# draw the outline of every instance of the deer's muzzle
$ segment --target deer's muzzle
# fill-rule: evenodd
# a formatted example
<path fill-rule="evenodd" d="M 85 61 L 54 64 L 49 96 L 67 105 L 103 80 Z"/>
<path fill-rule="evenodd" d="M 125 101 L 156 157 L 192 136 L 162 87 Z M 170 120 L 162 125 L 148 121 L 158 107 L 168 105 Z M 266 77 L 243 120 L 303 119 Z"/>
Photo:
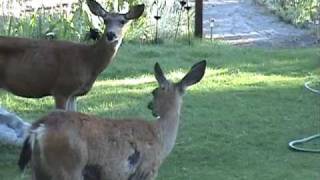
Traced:
<path fill-rule="evenodd" d="M 107 40 L 109 41 L 113 41 L 117 39 L 115 38 L 117 38 L 115 33 L 113 32 L 107 32 L 106 37 L 107 35 Z"/>

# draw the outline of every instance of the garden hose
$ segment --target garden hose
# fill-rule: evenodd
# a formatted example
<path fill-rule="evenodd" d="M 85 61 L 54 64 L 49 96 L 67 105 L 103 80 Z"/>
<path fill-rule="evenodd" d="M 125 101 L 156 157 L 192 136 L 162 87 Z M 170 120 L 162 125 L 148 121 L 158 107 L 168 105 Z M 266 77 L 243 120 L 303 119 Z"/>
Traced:
<path fill-rule="evenodd" d="M 320 90 L 317 90 L 310 87 L 311 81 L 309 81 L 304 84 L 305 88 L 314 93 L 320 95 Z"/>
<path fill-rule="evenodd" d="M 295 140 L 289 142 L 289 147 L 294 150 L 299 151 L 305 152 L 320 153 L 320 149 L 312 149 L 299 147 L 295 146 L 298 144 L 302 144 L 317 138 L 320 138 L 320 133 L 318 134 L 317 134 L 310 136 L 306 138 Z M 318 95 L 320 95 L 320 90 L 317 90 L 310 87 L 311 81 L 309 81 L 304 84 L 304 85 L 306 89 Z"/>

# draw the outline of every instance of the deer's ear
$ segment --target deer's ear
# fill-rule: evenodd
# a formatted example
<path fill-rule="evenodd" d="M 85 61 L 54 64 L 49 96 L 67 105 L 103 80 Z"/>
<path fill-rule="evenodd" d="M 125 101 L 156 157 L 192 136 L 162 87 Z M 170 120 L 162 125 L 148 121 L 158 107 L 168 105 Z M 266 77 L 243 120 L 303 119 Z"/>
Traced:
<path fill-rule="evenodd" d="M 129 12 L 125 14 L 125 18 L 129 20 L 136 19 L 138 18 L 143 14 L 145 6 L 144 4 L 139 4 L 141 5 L 137 5 L 130 8 Z"/>
<path fill-rule="evenodd" d="M 87 0 L 87 4 L 91 12 L 95 15 L 101 17 L 105 17 L 108 13 L 99 3 L 94 0 Z"/>
<path fill-rule="evenodd" d="M 165 76 L 164 75 L 162 70 L 159 64 L 157 62 L 154 67 L 154 71 L 155 77 L 160 87 L 164 87 L 167 83 L 168 82 Z"/>
<path fill-rule="evenodd" d="M 204 60 L 193 65 L 192 67 L 189 71 L 179 83 L 177 83 L 180 89 L 183 91 L 187 88 L 186 87 L 190 86 L 197 83 L 198 82 L 203 78 L 205 72 L 206 66 L 206 61 Z"/>

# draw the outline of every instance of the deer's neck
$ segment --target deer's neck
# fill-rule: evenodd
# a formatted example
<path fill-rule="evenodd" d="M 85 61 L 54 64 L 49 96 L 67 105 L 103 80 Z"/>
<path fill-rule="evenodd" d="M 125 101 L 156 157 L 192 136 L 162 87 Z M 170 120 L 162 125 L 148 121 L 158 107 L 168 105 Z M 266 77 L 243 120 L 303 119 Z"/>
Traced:
<path fill-rule="evenodd" d="M 177 103 L 171 107 L 166 107 L 166 109 L 164 113 L 160 113 L 160 117 L 157 121 L 157 125 L 159 129 L 160 139 L 163 145 L 163 156 L 164 158 L 169 155 L 169 154 L 172 150 L 175 144 L 179 126 L 180 116 L 181 103 Z"/>
<path fill-rule="evenodd" d="M 117 42 L 113 42 L 111 43 L 106 41 L 106 36 L 104 35 L 101 39 L 97 41 L 97 43 L 92 46 L 93 50 L 92 53 L 93 53 L 91 57 L 95 57 L 93 58 L 94 60 L 93 64 L 94 72 L 97 74 L 101 73 L 112 61 L 117 52 L 122 40 L 121 39 Z"/>

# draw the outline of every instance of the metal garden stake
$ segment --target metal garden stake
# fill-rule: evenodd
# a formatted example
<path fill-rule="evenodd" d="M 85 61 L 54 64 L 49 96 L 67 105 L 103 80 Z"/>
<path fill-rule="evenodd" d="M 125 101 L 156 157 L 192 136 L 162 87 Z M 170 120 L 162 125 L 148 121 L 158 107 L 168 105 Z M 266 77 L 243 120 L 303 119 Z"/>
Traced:
<path fill-rule="evenodd" d="M 158 11 L 162 10 L 163 7 L 158 6 L 158 1 L 154 1 L 153 5 L 156 5 L 156 16 L 155 14 L 154 18 L 156 21 L 155 37 L 155 43 L 158 43 L 159 42 L 159 38 L 158 37 L 159 31 L 158 27 L 159 25 L 159 21 L 161 18 L 160 12 Z"/>
<path fill-rule="evenodd" d="M 214 20 L 212 17 L 210 20 L 210 36 L 211 42 L 213 39 L 213 30 L 214 24 Z"/>
<path fill-rule="evenodd" d="M 187 5 L 184 7 L 187 11 L 187 27 L 188 25 L 187 29 L 188 41 L 189 45 L 191 45 L 191 41 L 190 30 L 190 20 L 189 11 L 191 10 L 191 6 L 188 4 L 188 0 L 187 2 Z"/>
<path fill-rule="evenodd" d="M 178 20 L 177 24 L 178 22 L 175 34 L 175 38 L 176 40 L 177 36 L 180 24 L 181 18 L 182 12 L 183 14 L 184 6 L 185 6 L 187 2 L 184 0 L 180 0 L 182 1 L 179 1 L 181 8 L 179 14 Z"/>

